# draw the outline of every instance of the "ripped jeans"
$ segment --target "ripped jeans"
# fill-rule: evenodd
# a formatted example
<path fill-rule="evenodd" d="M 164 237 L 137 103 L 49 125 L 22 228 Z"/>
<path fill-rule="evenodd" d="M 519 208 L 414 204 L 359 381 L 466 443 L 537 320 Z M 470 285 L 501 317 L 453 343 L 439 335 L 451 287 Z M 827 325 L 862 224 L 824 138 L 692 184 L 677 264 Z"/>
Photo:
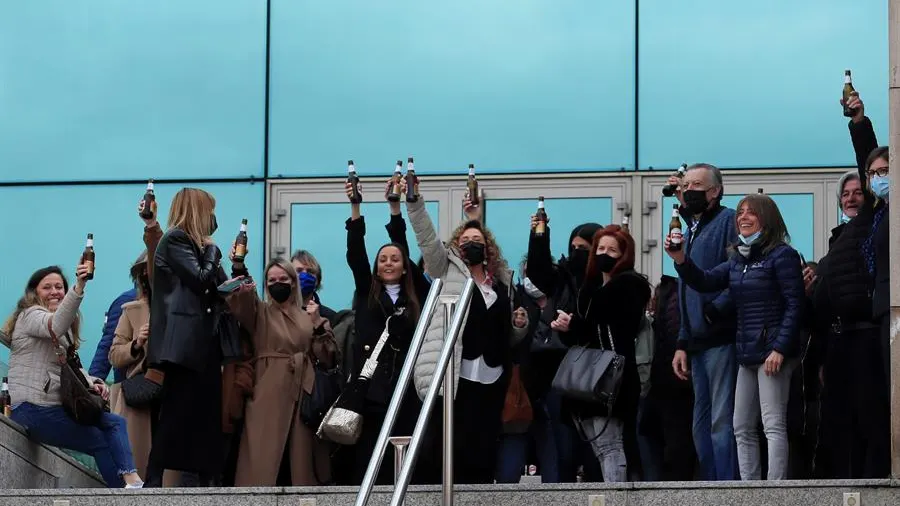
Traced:
<path fill-rule="evenodd" d="M 596 457 L 600 463 L 604 482 L 626 482 L 628 478 L 627 469 L 627 463 L 624 448 L 624 422 L 616 418 L 594 417 L 579 420 L 582 436 L 589 441 Z"/>
<path fill-rule="evenodd" d="M 12 411 L 12 420 L 26 428 L 31 439 L 49 445 L 81 452 L 93 456 L 108 487 L 119 488 L 124 486 L 121 475 L 136 472 L 128 437 L 125 419 L 115 414 L 104 413 L 98 426 L 79 425 L 67 415 L 62 406 L 41 406 L 25 402 L 18 405 Z"/>

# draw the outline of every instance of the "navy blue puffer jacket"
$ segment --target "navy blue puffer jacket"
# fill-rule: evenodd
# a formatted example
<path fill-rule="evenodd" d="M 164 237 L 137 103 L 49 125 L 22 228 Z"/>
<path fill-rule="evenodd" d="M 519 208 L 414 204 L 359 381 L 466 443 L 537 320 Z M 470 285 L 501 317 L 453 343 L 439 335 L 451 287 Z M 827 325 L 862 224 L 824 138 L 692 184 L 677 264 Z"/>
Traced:
<path fill-rule="evenodd" d="M 684 264 L 675 266 L 678 273 L 687 284 L 698 291 L 712 292 L 728 288 L 737 310 L 737 360 L 742 365 L 757 365 L 763 363 L 774 349 L 789 359 L 800 355 L 800 333 L 803 322 L 803 312 L 805 296 L 800 255 L 788 244 L 780 244 L 765 255 L 754 245 L 748 258 L 735 253 L 730 260 L 704 272 L 688 259 Z"/>

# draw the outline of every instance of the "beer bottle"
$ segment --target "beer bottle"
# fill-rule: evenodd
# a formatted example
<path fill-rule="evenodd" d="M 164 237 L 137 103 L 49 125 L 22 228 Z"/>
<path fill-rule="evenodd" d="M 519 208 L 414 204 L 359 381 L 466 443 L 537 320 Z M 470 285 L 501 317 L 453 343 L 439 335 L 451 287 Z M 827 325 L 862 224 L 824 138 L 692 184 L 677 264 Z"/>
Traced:
<path fill-rule="evenodd" d="M 474 164 L 469 164 L 469 171 L 467 184 L 468 194 L 469 199 L 472 205 L 475 206 L 479 205 L 479 200 L 478 183 L 475 176 L 475 168 Z"/>
<path fill-rule="evenodd" d="M 856 112 L 856 109 L 850 109 L 847 105 L 851 97 L 851 94 L 855 92 L 852 82 L 851 74 L 851 70 L 845 70 L 844 84 L 842 93 L 842 97 L 844 101 L 843 114 L 846 117 L 853 117 Z"/>
<path fill-rule="evenodd" d="M 0 386 L 0 407 L 2 407 L 3 415 L 7 417 L 11 416 L 11 398 L 9 392 L 8 377 L 2 377 L 2 386 Z"/>
<path fill-rule="evenodd" d="M 537 221 L 534 231 L 534 235 L 537 237 L 542 237 L 546 234 L 548 218 L 545 209 L 544 196 L 539 196 L 538 201 L 538 206 L 537 211 L 535 216 Z"/>
<path fill-rule="evenodd" d="M 628 232 L 630 233 L 629 226 L 629 217 L 626 215 L 624 215 L 621 223 L 621 227 L 623 231 Z"/>
<path fill-rule="evenodd" d="M 152 179 L 149 179 L 147 186 L 146 191 L 143 197 L 143 209 L 140 213 L 140 218 L 147 220 L 154 218 L 156 216 L 157 208 L 157 204 L 154 191 L 154 184 Z"/>
<path fill-rule="evenodd" d="M 669 226 L 669 236 L 670 242 L 669 251 L 677 251 L 681 250 L 683 243 L 683 236 L 681 226 L 681 222 L 679 214 L 679 205 L 674 203 L 673 207 L 672 216 Z"/>
<path fill-rule="evenodd" d="M 360 180 L 355 169 L 355 165 L 353 160 L 348 160 L 348 175 L 347 182 L 351 184 L 351 191 L 350 202 L 354 204 L 358 204 L 362 202 L 362 196 L 359 187 Z"/>
<path fill-rule="evenodd" d="M 407 163 L 406 181 L 407 185 L 406 194 L 406 201 L 410 203 L 417 202 L 419 198 L 418 180 L 415 173 L 414 166 L 414 161 L 413 157 L 409 157 Z"/>
<path fill-rule="evenodd" d="M 87 236 L 86 245 L 82 257 L 82 263 L 87 265 L 88 271 L 86 279 L 91 281 L 94 277 L 95 263 L 95 255 L 93 234 L 89 233 Z"/>
<path fill-rule="evenodd" d="M 677 185 L 671 184 L 663 187 L 662 192 L 664 196 L 669 197 L 673 196 L 677 190 Z M 679 179 L 683 178 L 687 168 L 687 164 L 683 163 L 679 168 L 675 174 Z"/>
<path fill-rule="evenodd" d="M 387 197 L 390 202 L 399 202 L 401 197 L 401 189 L 402 167 L 402 161 L 398 160 L 396 164 L 394 173 L 392 178 L 391 187 Z"/>
<path fill-rule="evenodd" d="M 247 245 L 248 241 L 247 230 L 247 219 L 242 219 L 241 225 L 235 241 L 235 245 L 234 262 L 239 263 L 243 263 L 247 252 Z"/>

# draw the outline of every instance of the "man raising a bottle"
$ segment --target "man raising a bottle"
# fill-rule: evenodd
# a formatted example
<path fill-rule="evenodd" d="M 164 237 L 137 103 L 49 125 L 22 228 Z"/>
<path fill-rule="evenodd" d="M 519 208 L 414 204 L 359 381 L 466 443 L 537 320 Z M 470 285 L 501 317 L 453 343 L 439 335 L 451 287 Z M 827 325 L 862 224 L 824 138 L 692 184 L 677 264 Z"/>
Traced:
<path fill-rule="evenodd" d="M 734 399 L 737 369 L 735 350 L 736 325 L 732 303 L 727 290 L 710 293 L 700 293 L 679 280 L 681 328 L 673 361 L 674 374 L 681 380 L 692 379 L 695 399 L 694 404 L 693 435 L 703 480 L 712 481 L 737 480 L 737 458 L 733 427 Z M 678 211 L 687 224 L 682 233 L 682 242 L 676 245 L 697 265 L 704 269 L 710 269 L 727 260 L 729 246 L 737 242 L 734 210 L 723 207 L 721 201 L 724 191 L 721 173 L 715 165 L 699 163 L 689 166 L 682 177 L 672 176 L 669 180 L 681 205 Z"/>

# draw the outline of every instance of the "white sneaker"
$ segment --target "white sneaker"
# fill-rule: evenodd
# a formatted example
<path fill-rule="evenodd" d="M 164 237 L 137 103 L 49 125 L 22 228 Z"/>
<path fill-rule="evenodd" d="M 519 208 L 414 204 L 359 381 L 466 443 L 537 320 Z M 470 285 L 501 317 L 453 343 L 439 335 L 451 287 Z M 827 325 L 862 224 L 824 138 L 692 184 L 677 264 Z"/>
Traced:
<path fill-rule="evenodd" d="M 140 482 L 133 484 L 127 484 L 125 485 L 125 489 L 142 489 L 144 485 L 144 481 L 140 481 Z"/>

